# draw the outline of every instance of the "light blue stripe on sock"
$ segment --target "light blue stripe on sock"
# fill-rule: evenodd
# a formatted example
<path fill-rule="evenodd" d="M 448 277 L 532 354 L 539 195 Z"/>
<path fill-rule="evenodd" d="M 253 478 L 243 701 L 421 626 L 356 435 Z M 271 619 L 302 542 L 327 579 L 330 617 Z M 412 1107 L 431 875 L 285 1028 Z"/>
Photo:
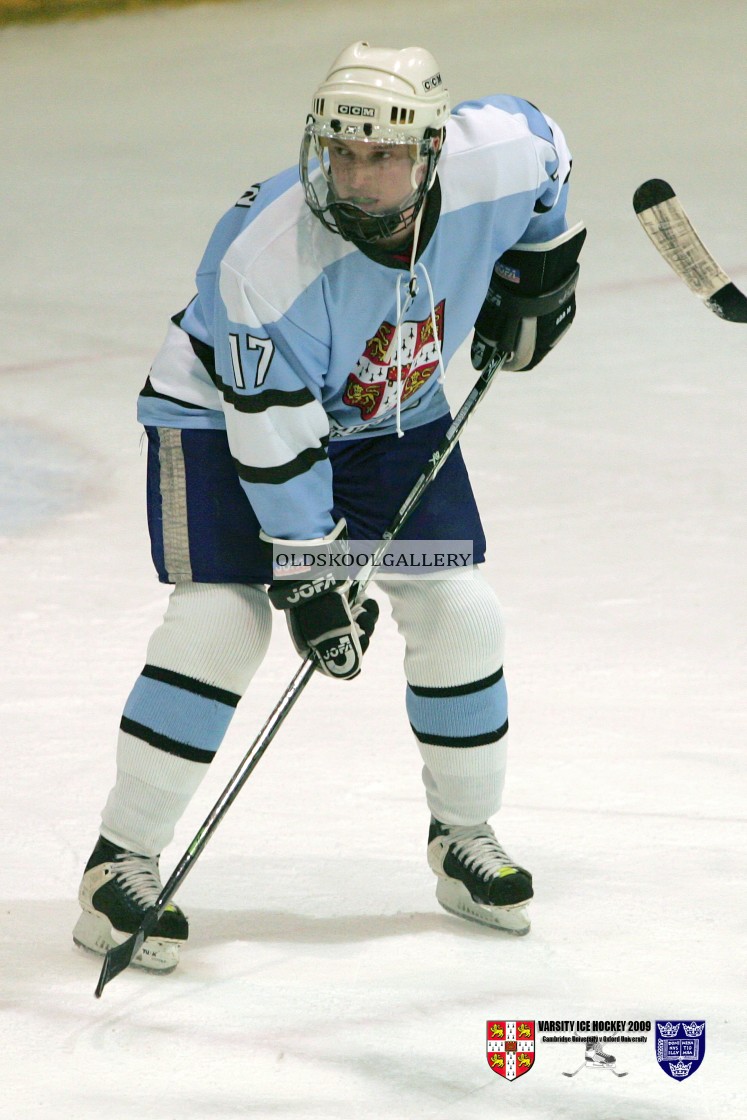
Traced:
<path fill-rule="evenodd" d="M 508 704 L 505 678 L 500 680 L 478 692 L 452 697 L 429 697 L 417 696 L 408 685 L 406 696 L 407 714 L 415 732 L 447 738 L 467 738 L 486 734 L 503 726 L 507 719 Z"/>
<path fill-rule="evenodd" d="M 214 753 L 221 744 L 235 710 L 232 706 L 190 692 L 163 682 L 140 676 L 137 681 L 128 699 L 123 713 L 125 717 L 149 728 L 159 734 L 181 743 Z"/>

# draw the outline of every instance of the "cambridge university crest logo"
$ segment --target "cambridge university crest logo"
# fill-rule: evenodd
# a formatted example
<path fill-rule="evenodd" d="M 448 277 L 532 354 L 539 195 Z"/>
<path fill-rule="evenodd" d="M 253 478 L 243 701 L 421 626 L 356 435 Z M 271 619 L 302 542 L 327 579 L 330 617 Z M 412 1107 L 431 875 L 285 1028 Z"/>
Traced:
<path fill-rule="evenodd" d="M 362 420 L 369 421 L 375 416 L 381 416 L 395 406 L 398 393 L 403 404 L 426 383 L 438 369 L 439 347 L 443 344 L 445 300 L 441 300 L 435 307 L 435 324 L 430 314 L 424 321 L 406 320 L 402 325 L 401 334 L 402 352 L 400 359 L 402 382 L 399 388 L 397 382 L 397 350 L 398 342 L 396 325 L 385 321 L 367 342 L 365 351 L 348 377 L 342 400 L 345 404 L 359 409 Z"/>
<path fill-rule="evenodd" d="M 521 1020 L 519 1021 L 487 1021 L 487 1058 L 489 1066 L 495 1073 L 509 1081 L 514 1080 L 531 1069 L 535 1058 L 535 1021 Z"/>

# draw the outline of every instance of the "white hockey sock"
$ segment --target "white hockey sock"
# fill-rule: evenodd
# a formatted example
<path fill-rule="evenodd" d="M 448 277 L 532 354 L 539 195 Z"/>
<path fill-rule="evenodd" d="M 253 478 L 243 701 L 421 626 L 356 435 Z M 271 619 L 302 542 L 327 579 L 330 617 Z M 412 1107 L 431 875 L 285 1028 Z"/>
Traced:
<path fill-rule="evenodd" d="M 228 728 L 236 706 L 265 655 L 271 631 L 271 608 L 262 587 L 236 584 L 184 583 L 175 586 L 163 622 L 149 641 L 146 664 L 125 705 L 117 747 L 117 779 L 102 814 L 102 835 L 119 846 L 149 855 L 158 855 L 173 837 L 175 825 L 197 789 Z"/>
<path fill-rule="evenodd" d="M 506 766 L 507 700 L 502 668 L 504 640 L 503 620 L 495 594 L 477 569 L 470 576 L 462 572 L 439 580 L 382 581 L 381 587 L 390 597 L 394 618 L 406 642 L 407 712 L 424 762 L 423 777 L 428 805 L 433 816 L 446 824 L 473 825 L 487 820 L 500 809 Z"/>

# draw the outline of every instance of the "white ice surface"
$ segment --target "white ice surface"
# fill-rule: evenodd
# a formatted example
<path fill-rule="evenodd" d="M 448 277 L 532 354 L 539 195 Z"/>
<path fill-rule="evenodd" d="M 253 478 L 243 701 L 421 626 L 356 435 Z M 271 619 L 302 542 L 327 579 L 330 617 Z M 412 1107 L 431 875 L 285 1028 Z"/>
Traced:
<path fill-rule="evenodd" d="M 280 1 L 176 9 L 0 32 L 0 540 L 2 771 L 0 1109 L 11 1120 L 220 1120 L 225 1117 L 426 1120 L 700 1120 L 744 1117 L 745 990 L 744 985 L 745 439 L 746 329 L 717 320 L 667 269 L 640 230 L 630 204 L 634 188 L 653 175 L 674 183 L 706 243 L 738 284 L 747 286 L 747 151 L 744 140 L 747 9 L 741 0 L 608 0 Z M 192 296 L 194 269 L 215 219 L 249 184 L 293 162 L 309 92 L 337 50 L 352 39 L 428 45 L 439 58 L 455 100 L 499 90 L 528 96 L 563 124 L 576 157 L 571 218 L 588 222 L 576 326 L 538 372 L 501 379 L 463 439 L 490 538 L 488 569 L 508 615 L 512 761 L 498 835 L 536 874 L 532 934 L 514 941 L 441 913 L 424 856 L 427 816 L 404 708 L 400 639 L 384 617 L 361 678 L 348 686 L 314 680 L 180 893 L 193 930 L 179 971 L 164 979 L 129 970 L 93 1000 L 99 961 L 72 948 L 77 886 L 112 776 L 118 715 L 168 595 L 151 574 L 142 499 L 144 469 L 133 402 L 170 316 Z M 586 1072 L 568 1081 L 582 1047 L 540 1044 L 534 1070 L 508 1085 L 485 1064 L 485 1020 L 705 1017 L 708 1054 L 696 1076 L 678 1085 L 656 1067 L 652 1045 L 613 1047 L 626 1079 Z M 167 872 L 183 851 L 290 677 L 296 664 L 280 622 L 267 660 L 238 713 L 222 752 L 164 859 Z M 449 370 L 450 399 L 460 402 L 473 378 L 466 348 Z"/>

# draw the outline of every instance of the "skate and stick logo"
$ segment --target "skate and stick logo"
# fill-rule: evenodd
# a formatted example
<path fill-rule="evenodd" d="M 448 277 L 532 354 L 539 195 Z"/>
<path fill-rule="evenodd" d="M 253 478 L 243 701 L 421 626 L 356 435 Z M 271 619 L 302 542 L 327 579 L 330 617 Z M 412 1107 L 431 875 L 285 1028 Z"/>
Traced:
<path fill-rule="evenodd" d="M 676 1081 L 683 1081 L 696 1072 L 703 1060 L 705 1053 L 705 1020 L 675 1020 L 657 1021 L 654 1040 L 656 1049 L 656 1057 L 661 1069 Z"/>
<path fill-rule="evenodd" d="M 493 1072 L 511 1082 L 531 1069 L 535 1058 L 535 1021 L 521 1020 L 519 1021 L 487 1021 L 487 1041 L 486 1046 L 488 1064 Z"/>
<path fill-rule="evenodd" d="M 618 1078 L 627 1076 L 627 1071 L 617 1071 L 616 1066 L 616 1058 L 605 1050 L 602 1042 L 589 1038 L 586 1043 L 584 1062 L 571 1072 L 564 1071 L 563 1075 L 570 1078 L 575 1076 L 583 1069 L 606 1070 Z"/>

